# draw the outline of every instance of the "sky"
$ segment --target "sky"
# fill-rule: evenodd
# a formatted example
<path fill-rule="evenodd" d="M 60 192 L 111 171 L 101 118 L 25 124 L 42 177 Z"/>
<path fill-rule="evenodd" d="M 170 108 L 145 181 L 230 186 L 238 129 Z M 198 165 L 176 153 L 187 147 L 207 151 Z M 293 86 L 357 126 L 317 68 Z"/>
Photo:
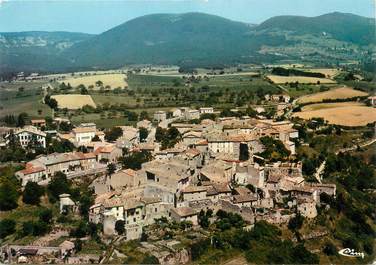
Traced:
<path fill-rule="evenodd" d="M 260 23 L 273 16 L 280 15 L 292 15 L 315 16 L 336 11 L 356 14 L 369 17 L 375 17 L 375 6 L 376 0 L 0 0 L 0 32 L 29 31 L 33 30 L 48 31 L 64 31 L 94 33 L 100 33 L 136 17 L 148 14 L 159 13 L 170 13 L 201 12 L 218 15 L 234 20 L 251 23 Z"/>

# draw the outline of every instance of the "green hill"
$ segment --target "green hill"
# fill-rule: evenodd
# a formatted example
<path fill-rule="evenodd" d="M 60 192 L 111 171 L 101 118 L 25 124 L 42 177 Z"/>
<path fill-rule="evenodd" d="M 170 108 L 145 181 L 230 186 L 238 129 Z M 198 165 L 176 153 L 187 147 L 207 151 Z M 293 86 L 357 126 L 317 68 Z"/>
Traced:
<path fill-rule="evenodd" d="M 120 66 L 131 63 L 183 64 L 193 61 L 210 63 L 235 61 L 251 55 L 258 46 L 256 42 L 253 42 L 250 33 L 251 27 L 244 23 L 236 22 L 216 16 L 199 13 L 189 13 L 185 14 L 161 14 L 149 15 L 137 18 L 120 25 L 89 40 L 75 45 L 66 51 L 66 55 L 78 66 L 96 66 L 101 67 Z"/>
<path fill-rule="evenodd" d="M 69 62 L 64 60 L 64 58 L 59 58 L 59 54 L 76 43 L 90 38 L 94 35 L 82 33 L 62 32 L 29 31 L 31 32 L 8 32 L 0 33 L 0 72 L 5 71 L 50 71 L 53 69 L 59 69 L 62 64 L 69 64 Z"/>
<path fill-rule="evenodd" d="M 186 13 L 184 14 L 158 14 L 142 16 L 126 22 L 99 35 L 93 35 L 77 33 L 53 32 L 0 33 L 0 71 L 71 71 L 79 69 L 97 69 L 121 67 L 127 64 L 170 64 L 192 66 L 222 66 L 226 64 L 249 63 L 268 63 L 283 59 L 296 59 L 304 57 L 308 61 L 316 56 L 316 60 L 325 60 L 333 55 L 336 44 L 342 47 L 345 43 L 357 47 L 374 44 L 375 30 L 375 20 L 350 14 L 333 13 L 315 17 L 285 16 L 274 17 L 257 26 L 230 20 L 217 16 L 200 13 Z M 349 51 L 341 51 L 340 56 L 332 56 L 337 60 L 343 57 L 346 61 L 353 58 L 352 50 L 348 46 Z M 277 49 L 260 52 L 262 47 L 279 47 Z M 309 47 L 308 52 L 296 48 L 296 43 L 303 47 Z M 324 50 L 326 54 L 320 54 Z"/>
<path fill-rule="evenodd" d="M 271 18 L 256 27 L 256 31 L 272 31 L 281 30 L 290 31 L 296 35 L 310 34 L 323 35 L 329 34 L 334 39 L 361 45 L 367 45 L 375 42 L 375 19 L 368 18 L 350 14 L 336 12 L 315 17 L 289 16 L 279 16 Z"/>

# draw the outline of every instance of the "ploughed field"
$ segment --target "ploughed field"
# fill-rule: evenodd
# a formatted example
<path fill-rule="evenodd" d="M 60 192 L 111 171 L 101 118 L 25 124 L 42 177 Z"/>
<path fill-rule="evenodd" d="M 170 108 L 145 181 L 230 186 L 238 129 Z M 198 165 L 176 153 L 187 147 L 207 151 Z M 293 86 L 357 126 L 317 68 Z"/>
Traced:
<path fill-rule="evenodd" d="M 368 124 L 376 121 L 376 108 L 366 106 L 359 103 L 353 102 L 342 102 L 340 103 L 323 103 L 310 105 L 303 107 L 302 111 L 297 113 L 292 114 L 295 117 L 299 117 L 303 119 L 308 119 L 320 117 L 332 124 L 347 126 L 364 126 Z"/>
<path fill-rule="evenodd" d="M 92 86 L 94 90 L 95 89 L 99 90 L 100 86 L 96 85 L 97 81 L 101 81 L 103 83 L 103 87 L 110 86 L 111 89 L 120 88 L 124 88 L 128 87 L 128 85 L 126 81 L 125 81 L 127 77 L 125 74 L 116 73 L 114 74 L 110 74 L 92 75 L 76 77 L 71 77 L 60 81 L 60 83 L 64 82 L 66 84 L 70 83 L 69 84 L 74 88 L 82 84 L 87 87 Z"/>
<path fill-rule="evenodd" d="M 303 96 L 298 99 L 298 103 L 308 103 L 321 102 L 327 99 L 333 100 L 338 99 L 345 99 L 349 98 L 367 96 L 368 94 L 362 91 L 356 90 L 352 88 L 346 87 L 341 87 L 339 88 L 334 89 L 327 91 Z"/>
<path fill-rule="evenodd" d="M 67 95 L 54 95 L 50 97 L 53 98 L 58 101 L 58 106 L 61 110 L 63 108 L 72 109 L 77 109 L 81 108 L 86 105 L 89 105 L 93 107 L 97 107 L 90 95 L 69 94 L 65 94 Z"/>

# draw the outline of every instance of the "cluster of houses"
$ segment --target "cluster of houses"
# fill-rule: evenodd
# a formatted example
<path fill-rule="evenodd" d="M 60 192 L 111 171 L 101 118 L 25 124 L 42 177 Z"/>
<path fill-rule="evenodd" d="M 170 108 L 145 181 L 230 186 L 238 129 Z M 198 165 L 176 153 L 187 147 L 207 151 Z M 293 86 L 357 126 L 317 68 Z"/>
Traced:
<path fill-rule="evenodd" d="M 92 123 L 81 124 L 68 132 L 56 134 L 56 138 L 69 141 L 77 147 L 85 146 L 86 151 L 43 155 L 27 163 L 25 169 L 15 173 L 24 186 L 29 181 L 47 184 L 56 172 L 63 172 L 70 178 L 78 178 L 84 176 L 93 176 L 92 187 L 96 195 L 95 203 L 90 207 L 89 214 L 90 222 L 103 224 L 103 233 L 110 236 L 116 234 L 115 226 L 118 221 L 123 221 L 126 240 L 141 238 L 144 226 L 154 223 L 156 219 L 163 217 L 179 222 L 188 221 L 194 225 L 198 225 L 198 215 L 201 210 L 223 210 L 240 214 L 247 223 L 251 225 L 259 219 L 278 224 L 287 222 L 298 213 L 307 218 L 314 218 L 317 214 L 317 207 L 320 203 L 320 193 L 336 196 L 336 186 L 331 184 L 307 183 L 302 176 L 302 163 L 279 162 L 269 163 L 257 155 L 265 150 L 260 138 L 266 136 L 281 141 L 293 157 L 296 153 L 295 142 L 299 138 L 299 134 L 290 121 L 261 120 L 247 117 L 237 118 L 233 117 L 219 118 L 215 120 L 204 119 L 199 123 L 182 122 L 194 112 L 199 113 L 214 113 L 212 108 L 201 108 L 200 110 L 180 109 L 173 115 L 180 119 L 168 120 L 165 112 L 159 111 L 155 113 L 154 120 L 160 123 L 168 121 L 168 126 L 174 127 L 181 133 L 181 139 L 174 147 L 162 150 L 159 143 L 155 141 L 155 123 L 145 120 L 138 122 L 136 127 L 120 126 L 123 133 L 115 142 L 106 142 L 103 132 Z M 150 151 L 153 160 L 143 163 L 139 170 L 117 168 L 113 174 L 106 173 L 107 165 L 118 161 L 125 147 L 129 152 Z M 42 137 L 37 139 L 45 143 L 45 133 L 32 126 L 13 131 L 26 146 L 31 134 Z M 61 210 L 76 206 L 67 193 L 60 198 Z M 140 127 L 149 130 L 148 138 L 141 143 L 139 132 Z"/>
<path fill-rule="evenodd" d="M 213 107 L 202 107 L 198 109 L 191 109 L 186 107 L 183 107 L 179 108 L 175 108 L 170 111 L 171 116 L 172 118 L 176 118 L 188 120 L 193 120 L 200 119 L 201 114 L 213 114 L 218 113 L 216 114 L 220 113 L 216 111 L 215 112 Z M 159 122 L 167 120 L 168 116 L 169 116 L 167 112 L 165 111 L 160 110 L 155 112 L 153 118 L 155 121 Z"/>

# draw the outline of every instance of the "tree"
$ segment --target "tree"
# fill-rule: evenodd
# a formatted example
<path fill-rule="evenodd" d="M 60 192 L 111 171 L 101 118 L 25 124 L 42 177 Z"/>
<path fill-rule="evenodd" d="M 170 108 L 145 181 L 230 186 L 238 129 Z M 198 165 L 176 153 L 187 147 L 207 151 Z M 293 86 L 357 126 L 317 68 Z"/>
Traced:
<path fill-rule="evenodd" d="M 140 169 L 142 164 L 151 160 L 152 158 L 152 156 L 150 152 L 146 151 L 142 151 L 140 152 L 136 152 L 129 155 L 125 156 L 120 159 L 120 162 L 123 164 L 124 168 L 128 168 L 136 170 Z"/>
<path fill-rule="evenodd" d="M 58 109 L 58 101 L 57 103 L 56 99 L 52 98 L 48 95 L 46 95 L 44 99 L 44 103 L 50 107 L 51 109 L 56 110 Z"/>
<path fill-rule="evenodd" d="M 120 235 L 124 234 L 125 230 L 125 222 L 122 220 L 117 220 L 115 224 L 115 231 L 116 231 L 118 235 Z"/>
<path fill-rule="evenodd" d="M 246 144 L 241 143 L 240 146 L 239 160 L 242 161 L 247 161 L 249 158 L 249 152 L 248 145 Z"/>
<path fill-rule="evenodd" d="M 80 89 L 80 93 L 81 95 L 85 95 L 89 94 L 89 93 L 86 87 L 82 84 L 81 83 L 78 87 L 79 91 Z"/>
<path fill-rule="evenodd" d="M 45 234 L 49 231 L 50 227 L 44 222 L 40 220 L 39 221 L 33 222 L 33 230 L 32 234 L 35 236 L 40 236 Z"/>
<path fill-rule="evenodd" d="M 152 255 L 148 255 L 144 257 L 140 264 L 160 264 L 159 260 L 156 257 Z"/>
<path fill-rule="evenodd" d="M 22 223 L 22 236 L 25 236 L 30 235 L 34 232 L 33 231 L 34 226 L 32 221 L 27 221 Z"/>
<path fill-rule="evenodd" d="M 76 229 L 72 230 L 70 234 L 70 235 L 75 237 L 80 238 L 84 237 L 89 234 L 89 226 L 87 222 L 85 221 L 81 221 Z"/>
<path fill-rule="evenodd" d="M 17 120 L 17 127 L 24 127 L 28 118 L 28 114 L 23 112 L 19 114 Z"/>
<path fill-rule="evenodd" d="M 4 181 L 4 182 L 0 184 L 0 210 L 2 211 L 6 211 L 11 210 L 17 208 L 18 204 L 17 202 L 19 194 L 14 184 L 7 180 Z"/>
<path fill-rule="evenodd" d="M 59 124 L 59 129 L 62 131 L 66 132 L 70 131 L 73 127 L 74 126 L 70 123 L 64 121 Z"/>
<path fill-rule="evenodd" d="M 2 239 L 8 236 L 9 235 L 13 234 L 15 231 L 16 222 L 14 220 L 8 219 L 4 219 L 0 221 L 0 238 Z"/>
<path fill-rule="evenodd" d="M 148 136 L 149 133 L 147 129 L 142 127 L 138 129 L 140 130 L 139 131 L 140 141 L 142 142 L 146 140 Z"/>
<path fill-rule="evenodd" d="M 116 165 L 113 163 L 111 163 L 107 165 L 107 173 L 110 177 L 114 172 L 115 174 L 116 169 Z"/>
<path fill-rule="evenodd" d="M 208 228 L 210 224 L 208 213 L 203 210 L 202 209 L 199 213 L 198 217 L 198 221 L 199 225 L 203 228 Z"/>
<path fill-rule="evenodd" d="M 94 204 L 94 200 L 92 192 L 86 192 L 81 194 L 79 199 L 80 205 L 79 203 L 80 207 L 79 209 L 82 216 L 87 217 L 87 216 L 89 212 L 90 206 L 92 206 Z"/>
<path fill-rule="evenodd" d="M 332 256 L 337 254 L 337 252 L 336 248 L 334 244 L 330 242 L 326 242 L 323 248 L 323 252 L 328 256 Z"/>
<path fill-rule="evenodd" d="M 92 139 L 93 142 L 100 142 L 101 141 L 98 135 L 95 135 Z"/>
<path fill-rule="evenodd" d="M 74 247 L 76 252 L 78 252 L 82 250 L 82 241 L 80 239 L 76 239 L 74 242 Z"/>
<path fill-rule="evenodd" d="M 50 200 L 54 201 L 58 200 L 60 194 L 66 193 L 70 193 L 70 183 L 67 178 L 65 174 L 59 171 L 55 173 L 47 187 L 47 188 L 49 192 L 49 196 Z"/>
<path fill-rule="evenodd" d="M 121 128 L 119 127 L 115 127 L 111 129 L 106 131 L 105 134 L 105 139 L 110 142 L 114 142 L 115 141 L 124 134 L 123 133 L 123 132 Z"/>
<path fill-rule="evenodd" d="M 164 138 L 165 134 L 165 130 L 163 128 L 159 127 L 157 127 L 155 135 L 155 139 L 157 142 L 161 142 Z"/>
<path fill-rule="evenodd" d="M 150 118 L 148 112 L 144 111 L 142 111 L 139 116 L 139 120 L 149 120 Z"/>
<path fill-rule="evenodd" d="M 103 86 L 103 82 L 99 80 L 97 81 L 96 81 L 95 85 L 98 87 L 102 87 Z"/>
<path fill-rule="evenodd" d="M 35 182 L 29 181 L 27 183 L 23 192 L 23 199 L 22 197 L 23 202 L 28 204 L 37 205 L 40 203 L 40 197 L 44 194 L 44 190 L 43 187 L 42 187 Z"/>
<path fill-rule="evenodd" d="M 299 230 L 302 226 L 304 221 L 304 217 L 299 213 L 297 213 L 295 217 L 294 217 L 289 220 L 288 227 L 291 231 L 295 231 Z"/>
<path fill-rule="evenodd" d="M 134 112 L 128 111 L 127 110 L 126 115 L 128 119 L 128 121 L 137 121 L 138 119 L 138 114 Z"/>
<path fill-rule="evenodd" d="M 39 220 L 47 224 L 49 224 L 51 222 L 53 215 L 52 210 L 47 208 L 42 208 L 44 209 L 40 210 L 39 215 Z"/>

